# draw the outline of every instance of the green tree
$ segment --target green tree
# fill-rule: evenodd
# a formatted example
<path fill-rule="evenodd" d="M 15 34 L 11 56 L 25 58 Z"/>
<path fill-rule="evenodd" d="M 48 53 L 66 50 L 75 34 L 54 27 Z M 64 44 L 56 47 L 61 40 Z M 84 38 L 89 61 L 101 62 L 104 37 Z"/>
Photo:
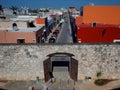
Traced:
<path fill-rule="evenodd" d="M 102 75 L 102 71 L 98 71 L 96 74 L 97 78 L 101 77 Z"/>
<path fill-rule="evenodd" d="M 32 13 L 38 13 L 38 10 L 36 9 L 31 10 Z"/>
<path fill-rule="evenodd" d="M 19 9 L 18 8 L 17 6 L 16 6 L 11 6 L 10 9 L 14 11 Z"/>
<path fill-rule="evenodd" d="M 45 9 L 44 12 L 49 12 L 49 9 Z"/>
<path fill-rule="evenodd" d="M 2 10 L 2 5 L 0 5 L 0 10 Z"/>

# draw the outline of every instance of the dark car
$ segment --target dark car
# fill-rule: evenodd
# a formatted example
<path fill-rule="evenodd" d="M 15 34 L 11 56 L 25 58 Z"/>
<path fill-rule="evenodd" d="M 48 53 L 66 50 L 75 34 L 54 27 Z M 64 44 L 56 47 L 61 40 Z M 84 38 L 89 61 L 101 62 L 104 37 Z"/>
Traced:
<path fill-rule="evenodd" d="M 56 39 L 56 38 L 52 36 L 49 40 L 49 43 L 55 43 Z"/>
<path fill-rule="evenodd" d="M 58 35 L 60 31 L 61 30 L 57 29 L 52 33 L 57 36 L 58 36 Z"/>
<path fill-rule="evenodd" d="M 52 36 L 58 37 L 56 36 L 58 36 L 58 32 L 53 32 Z"/>
<path fill-rule="evenodd" d="M 51 38 L 52 37 L 56 39 L 57 37 L 57 35 L 56 34 L 52 34 Z"/>

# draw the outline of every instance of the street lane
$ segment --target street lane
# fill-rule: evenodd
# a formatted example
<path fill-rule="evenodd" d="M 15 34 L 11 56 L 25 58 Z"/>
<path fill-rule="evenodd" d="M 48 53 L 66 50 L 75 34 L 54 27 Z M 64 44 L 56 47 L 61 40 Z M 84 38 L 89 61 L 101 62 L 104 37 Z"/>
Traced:
<path fill-rule="evenodd" d="M 57 38 L 56 43 L 62 43 L 60 44 L 68 43 L 72 43 L 72 38 L 70 34 L 71 30 L 69 17 L 67 13 L 65 20 L 65 23 L 64 21 L 63 26 Z"/>

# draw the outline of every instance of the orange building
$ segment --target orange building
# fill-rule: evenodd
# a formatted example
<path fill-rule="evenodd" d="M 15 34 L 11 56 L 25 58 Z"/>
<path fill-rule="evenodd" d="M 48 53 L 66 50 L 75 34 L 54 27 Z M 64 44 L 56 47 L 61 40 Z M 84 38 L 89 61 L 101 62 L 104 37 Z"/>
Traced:
<path fill-rule="evenodd" d="M 92 23 L 93 22 L 107 24 L 118 24 L 116 25 L 120 24 L 120 6 L 84 6 L 83 11 L 83 22 L 86 23 Z"/>
<path fill-rule="evenodd" d="M 83 16 L 80 16 L 76 17 L 76 22 L 77 24 L 84 23 L 93 23 L 93 22 L 105 24 L 114 24 L 119 25 L 120 23 L 120 13 L 119 9 L 120 11 L 120 6 L 84 6 L 83 9 Z"/>
<path fill-rule="evenodd" d="M 75 18 L 75 22 L 77 26 L 78 25 L 82 23 L 83 23 L 83 17 L 82 16 L 78 16 Z"/>
<path fill-rule="evenodd" d="M 45 18 L 37 18 L 35 19 L 36 23 L 37 24 L 45 24 Z"/>
<path fill-rule="evenodd" d="M 115 42 L 120 42 L 120 26 L 119 28 L 120 22 L 120 6 L 84 6 L 83 9 L 83 14 L 82 16 L 78 16 L 75 18 L 77 27 L 77 41 L 80 42 L 106 42 L 110 43 Z"/>

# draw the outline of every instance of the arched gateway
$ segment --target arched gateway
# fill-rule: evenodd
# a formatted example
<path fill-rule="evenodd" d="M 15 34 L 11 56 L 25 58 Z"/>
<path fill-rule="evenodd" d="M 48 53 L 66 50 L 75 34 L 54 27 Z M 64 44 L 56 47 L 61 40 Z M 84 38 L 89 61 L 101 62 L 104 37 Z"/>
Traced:
<path fill-rule="evenodd" d="M 72 57 L 74 56 L 74 55 L 70 53 L 60 52 L 56 52 L 58 53 L 54 53 L 47 55 L 49 58 L 43 61 L 44 71 L 45 82 L 48 82 L 46 81 L 50 80 L 50 73 L 54 73 L 53 72 L 54 67 L 68 67 L 68 71 L 71 79 L 74 79 L 72 80 L 77 81 L 78 71 L 78 61 Z"/>

